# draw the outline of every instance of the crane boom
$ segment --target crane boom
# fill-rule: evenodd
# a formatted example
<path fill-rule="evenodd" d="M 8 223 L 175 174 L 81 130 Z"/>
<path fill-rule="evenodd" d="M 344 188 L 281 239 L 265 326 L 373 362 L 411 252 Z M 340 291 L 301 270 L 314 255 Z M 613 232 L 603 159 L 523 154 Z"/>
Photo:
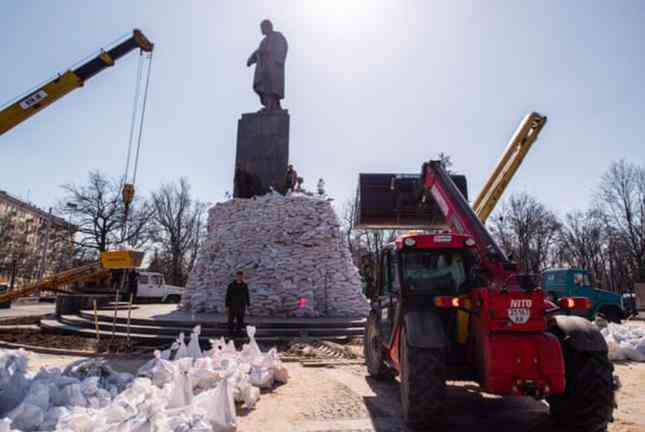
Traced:
<path fill-rule="evenodd" d="M 501 158 L 498 162 L 493 172 L 489 177 L 473 204 L 474 211 L 481 220 L 484 224 L 498 202 L 509 183 L 517 171 L 523 160 L 546 122 L 547 117 L 534 112 L 532 112 L 524 118 L 509 143 Z"/>
<path fill-rule="evenodd" d="M 139 29 L 134 29 L 131 37 L 119 43 L 106 51 L 102 50 L 98 55 L 75 69 L 67 71 L 48 82 L 26 96 L 0 110 L 0 136 L 72 91 L 84 85 L 86 81 L 105 69 L 114 65 L 115 61 L 132 51 L 138 48 L 145 52 L 151 52 L 154 46 Z"/>

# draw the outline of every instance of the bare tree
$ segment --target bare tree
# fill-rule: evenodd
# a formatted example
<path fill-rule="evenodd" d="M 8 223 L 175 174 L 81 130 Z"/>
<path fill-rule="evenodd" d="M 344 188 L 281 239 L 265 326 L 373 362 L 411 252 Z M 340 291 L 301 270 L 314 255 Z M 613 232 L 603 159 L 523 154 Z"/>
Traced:
<path fill-rule="evenodd" d="M 517 261 L 522 271 L 536 273 L 540 273 L 551 264 L 553 250 L 560 223 L 554 214 L 535 198 L 525 193 L 513 194 L 502 206 L 492 219 L 491 230 L 493 234 L 499 242 L 505 253 Z"/>
<path fill-rule="evenodd" d="M 88 184 L 80 185 L 70 184 L 62 186 L 66 194 L 58 206 L 59 212 L 67 215 L 74 224 L 78 226 L 78 232 L 75 241 L 81 248 L 103 251 L 115 245 L 127 243 L 134 247 L 139 247 L 147 241 L 147 228 L 153 212 L 151 207 L 144 199 L 136 198 L 130 206 L 126 225 L 125 209 L 121 193 L 121 182 L 110 178 L 98 171 L 89 172 Z"/>
<path fill-rule="evenodd" d="M 607 239 L 606 222 L 601 212 L 592 209 L 585 212 L 575 211 L 567 214 L 557 239 L 557 253 L 558 259 L 561 263 L 591 271 L 596 281 L 601 282 L 606 279 L 606 247 Z"/>
<path fill-rule="evenodd" d="M 384 249 L 387 244 L 393 242 L 400 231 L 394 230 L 357 229 L 354 224 L 356 214 L 357 210 L 356 206 L 358 201 L 354 198 L 346 201 L 343 207 L 341 215 L 341 224 L 345 240 L 354 260 L 355 264 L 359 266 L 362 260 L 366 259 L 375 265 Z"/>
<path fill-rule="evenodd" d="M 634 278 L 645 281 L 645 169 L 623 160 L 612 163 L 601 179 L 598 196 L 600 206 L 616 236 L 625 247 L 626 259 L 630 264 Z"/>
<path fill-rule="evenodd" d="M 203 236 L 205 228 L 204 219 L 206 204 L 196 201 L 191 195 L 189 183 L 185 178 L 181 178 L 178 183 L 163 184 L 160 189 L 152 194 L 152 204 L 155 211 L 153 216 L 154 228 L 151 238 L 153 242 L 159 246 L 160 255 L 155 254 L 157 259 L 165 263 L 165 276 L 171 284 L 184 285 L 195 261 Z"/>

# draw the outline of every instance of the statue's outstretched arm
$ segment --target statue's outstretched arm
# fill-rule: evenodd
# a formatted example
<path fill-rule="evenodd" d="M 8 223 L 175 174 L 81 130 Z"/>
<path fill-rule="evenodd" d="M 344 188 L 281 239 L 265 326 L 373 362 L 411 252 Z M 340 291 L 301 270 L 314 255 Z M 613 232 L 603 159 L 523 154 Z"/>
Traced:
<path fill-rule="evenodd" d="M 249 67 L 254 64 L 257 63 L 258 59 L 258 50 L 255 50 L 250 56 L 247 61 L 247 67 Z"/>

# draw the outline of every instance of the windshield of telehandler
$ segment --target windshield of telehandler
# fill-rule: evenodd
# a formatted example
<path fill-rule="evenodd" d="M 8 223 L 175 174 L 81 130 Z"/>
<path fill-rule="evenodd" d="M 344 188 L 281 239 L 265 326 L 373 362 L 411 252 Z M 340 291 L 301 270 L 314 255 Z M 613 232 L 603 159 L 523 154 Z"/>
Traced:
<path fill-rule="evenodd" d="M 406 251 L 401 254 L 401 270 L 403 280 L 408 290 L 418 293 L 438 295 L 453 295 L 463 291 L 467 278 L 467 268 L 463 250 L 447 249 L 443 250 L 439 249 L 429 250 L 414 250 Z"/>

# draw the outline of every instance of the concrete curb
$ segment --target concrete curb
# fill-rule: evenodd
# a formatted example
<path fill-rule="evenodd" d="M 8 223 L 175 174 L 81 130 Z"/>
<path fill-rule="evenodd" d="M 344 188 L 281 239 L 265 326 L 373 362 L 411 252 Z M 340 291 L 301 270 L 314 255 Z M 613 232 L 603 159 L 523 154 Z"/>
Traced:
<path fill-rule="evenodd" d="M 35 324 L 31 324 L 9 325 L 4 325 L 0 320 L 0 332 L 4 331 L 8 331 L 21 329 L 36 330 L 40 330 L 40 329 L 39 325 Z"/>

